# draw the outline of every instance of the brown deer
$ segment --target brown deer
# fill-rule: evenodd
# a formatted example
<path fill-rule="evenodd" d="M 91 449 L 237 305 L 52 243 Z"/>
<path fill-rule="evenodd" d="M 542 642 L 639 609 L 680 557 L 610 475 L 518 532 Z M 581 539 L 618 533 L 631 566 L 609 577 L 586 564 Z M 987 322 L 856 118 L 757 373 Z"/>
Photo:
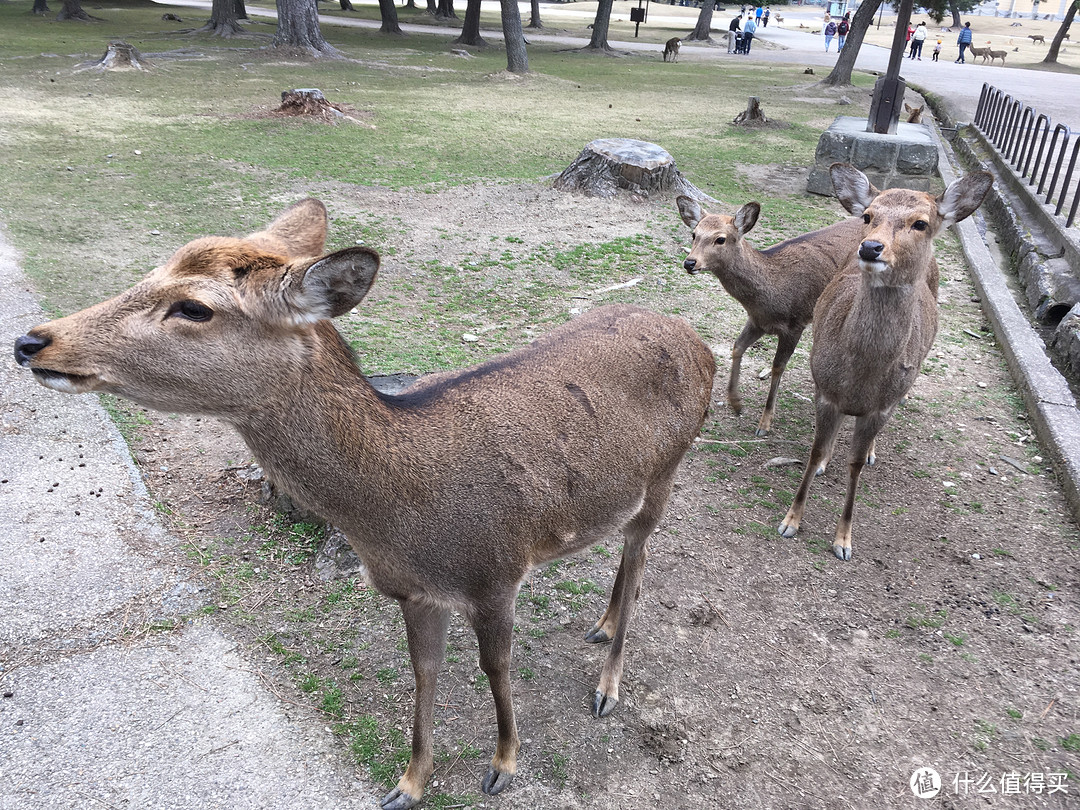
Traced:
<path fill-rule="evenodd" d="M 907 115 L 906 122 L 909 123 L 921 123 L 923 113 L 925 109 L 925 104 L 921 105 L 917 109 L 904 101 L 904 110 Z"/>
<path fill-rule="evenodd" d="M 1033 44 L 1046 44 L 1044 35 L 1026 35 L 1033 40 Z"/>
<path fill-rule="evenodd" d="M 1002 63 L 1002 66 L 1004 66 L 1007 53 L 1005 50 L 994 50 L 987 48 L 983 56 L 983 61 L 984 65 L 988 60 L 992 66 L 996 59 L 1000 59 Z"/>
<path fill-rule="evenodd" d="M 792 505 L 778 530 L 783 537 L 793 537 L 799 529 L 812 479 L 827 466 L 843 414 L 856 416 L 846 497 L 833 546 L 834 555 L 843 560 L 851 559 L 851 530 L 857 483 L 863 464 L 874 464 L 874 440 L 911 387 L 935 337 L 937 325 L 937 269 L 932 240 L 946 228 L 970 215 L 981 203 L 993 181 L 990 173 L 975 172 L 955 181 L 939 196 L 902 189 L 879 191 L 853 166 L 837 163 L 830 168 L 839 201 L 863 222 L 862 241 L 846 272 L 836 277 L 819 298 L 814 315 L 814 334 L 810 363 L 815 385 L 815 434 L 810 456 Z"/>
<path fill-rule="evenodd" d="M 777 335 L 778 344 L 773 361 L 770 388 L 755 434 L 763 437 L 770 431 L 781 377 L 806 327 L 812 320 L 815 302 L 835 274 L 841 270 L 858 245 L 862 224 L 857 218 L 850 218 L 822 229 L 801 235 L 760 251 L 748 244 L 744 237 L 755 225 L 760 214 L 760 203 L 749 202 L 739 208 L 733 217 L 706 212 L 695 199 L 679 195 L 677 203 L 683 222 L 693 230 L 692 248 L 683 264 L 689 274 L 711 272 L 747 312 L 748 318 L 732 349 L 732 362 L 727 388 L 727 401 L 735 414 L 742 414 L 742 399 L 738 390 L 742 356 L 763 335 Z"/>
<path fill-rule="evenodd" d="M 309 199 L 287 210 L 264 231 L 242 239 L 202 238 L 183 247 L 139 284 L 111 300 L 37 327 L 15 341 L 16 360 L 48 388 L 70 393 L 109 392 L 155 409 L 214 415 L 235 426 L 272 480 L 300 503 L 341 528 L 366 565 L 374 585 L 402 606 L 416 686 L 411 760 L 396 788 L 381 801 L 384 810 L 400 810 L 416 805 L 433 770 L 433 721 L 437 674 L 444 657 L 451 609 L 461 611 L 477 633 L 480 666 L 490 679 L 498 727 L 497 747 L 480 787 L 487 794 L 499 793 L 513 780 L 520 745 L 511 698 L 510 667 L 515 598 L 529 571 L 622 531 L 625 545 L 608 608 L 586 637 L 587 642 L 613 641 L 591 707 L 597 717 L 608 715 L 618 703 L 626 634 L 641 584 L 648 539 L 662 516 L 680 461 L 698 434 L 711 398 L 713 355 L 685 322 L 629 306 L 598 307 L 509 354 L 469 369 L 426 376 L 399 396 L 377 394 L 362 375 L 348 346 L 328 319 L 346 313 L 366 296 L 376 276 L 380 256 L 367 248 L 353 247 L 319 258 L 326 232 L 325 208 Z"/>
<path fill-rule="evenodd" d="M 670 61 L 674 62 L 677 61 L 681 45 L 681 38 L 677 37 L 673 37 L 666 42 L 663 52 L 663 61 L 668 62 L 670 57 Z"/>

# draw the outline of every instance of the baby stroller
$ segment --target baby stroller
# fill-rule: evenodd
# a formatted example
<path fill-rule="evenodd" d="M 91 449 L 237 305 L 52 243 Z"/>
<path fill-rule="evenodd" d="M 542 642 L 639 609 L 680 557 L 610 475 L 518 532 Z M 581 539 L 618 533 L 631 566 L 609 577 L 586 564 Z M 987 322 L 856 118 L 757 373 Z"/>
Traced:
<path fill-rule="evenodd" d="M 735 54 L 746 54 L 746 39 L 743 32 L 736 32 L 735 43 Z"/>

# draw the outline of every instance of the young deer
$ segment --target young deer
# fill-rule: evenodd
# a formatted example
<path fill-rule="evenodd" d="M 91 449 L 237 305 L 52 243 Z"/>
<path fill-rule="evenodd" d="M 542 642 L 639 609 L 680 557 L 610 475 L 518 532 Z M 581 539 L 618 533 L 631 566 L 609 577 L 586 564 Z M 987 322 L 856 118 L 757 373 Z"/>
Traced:
<path fill-rule="evenodd" d="M 773 362 L 770 388 L 764 409 L 756 430 L 756 436 L 766 436 L 770 432 L 781 376 L 807 325 L 811 322 L 816 301 L 829 282 L 844 266 L 857 247 L 862 225 L 858 218 L 850 218 L 822 229 L 801 235 L 760 251 L 748 244 L 744 238 L 757 222 L 760 212 L 759 202 L 749 202 L 739 208 L 734 217 L 706 212 L 695 199 L 679 195 L 677 203 L 683 221 L 693 232 L 692 248 L 683 264 L 689 274 L 711 272 L 747 312 L 748 318 L 732 349 L 732 362 L 727 389 L 727 402 L 736 414 L 742 414 L 742 399 L 738 389 L 742 356 L 764 334 L 777 335 L 778 343 Z"/>
<path fill-rule="evenodd" d="M 416 687 L 411 761 L 396 788 L 381 801 L 386 810 L 415 806 L 433 770 L 433 721 L 437 674 L 443 660 L 451 608 L 462 612 L 477 633 L 481 669 L 488 675 L 496 709 L 499 742 L 480 788 L 491 795 L 505 789 L 515 774 L 519 741 L 511 698 L 510 667 L 515 598 L 530 570 L 589 546 L 621 528 L 625 543 L 609 606 L 585 640 L 612 643 L 591 708 L 597 717 L 609 714 L 618 702 L 626 633 L 641 584 L 648 539 L 662 516 L 681 460 L 700 430 L 710 399 L 715 360 L 687 323 L 627 305 L 598 308 L 507 355 L 466 370 L 426 376 L 400 396 L 379 395 L 364 379 L 348 346 L 328 319 L 347 312 L 364 298 L 376 277 L 379 254 L 358 246 L 320 257 L 326 230 L 325 208 L 311 199 L 287 210 L 264 231 L 243 239 L 205 238 L 190 242 L 136 286 L 109 301 L 35 328 L 15 342 L 16 360 L 46 386 L 65 393 L 110 392 L 155 409 L 214 415 L 235 426 L 273 481 L 301 503 L 341 528 L 366 565 L 374 585 L 402 606 Z"/>
<path fill-rule="evenodd" d="M 839 559 L 851 559 L 851 529 L 857 483 L 864 463 L 874 464 L 874 440 L 915 381 L 937 329 L 937 269 L 932 240 L 945 229 L 975 212 L 993 182 L 990 173 L 974 172 L 951 184 L 940 196 L 900 189 L 879 191 L 853 166 L 836 163 L 831 168 L 832 181 L 840 202 L 853 214 L 862 214 L 862 242 L 849 267 L 828 286 L 817 302 L 810 365 L 815 384 L 815 434 L 810 456 L 792 506 L 777 531 L 785 537 L 793 537 L 799 529 L 811 481 L 828 463 L 843 414 L 856 416 L 846 498 L 832 548 Z"/>
<path fill-rule="evenodd" d="M 676 62 L 678 57 L 681 45 L 681 38 L 677 37 L 673 37 L 666 42 L 663 52 L 663 61 L 667 62 L 668 61 Z"/>

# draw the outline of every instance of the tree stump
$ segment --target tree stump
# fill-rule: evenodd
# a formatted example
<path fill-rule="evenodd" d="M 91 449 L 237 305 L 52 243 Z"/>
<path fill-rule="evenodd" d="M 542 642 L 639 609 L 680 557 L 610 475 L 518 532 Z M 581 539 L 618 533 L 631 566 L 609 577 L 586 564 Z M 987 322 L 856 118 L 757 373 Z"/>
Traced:
<path fill-rule="evenodd" d="M 761 110 L 758 97 L 749 97 L 747 108 L 736 116 L 733 123 L 738 124 L 755 123 L 764 124 L 768 123 L 768 119 Z"/>
<path fill-rule="evenodd" d="M 148 60 L 133 46 L 125 42 L 117 40 L 110 42 L 104 55 L 98 60 L 82 63 L 76 66 L 76 71 L 91 70 L 101 71 L 110 70 L 122 70 L 127 69 L 146 70 L 152 67 L 152 63 Z"/>
<path fill-rule="evenodd" d="M 574 161 L 554 181 L 554 188 L 563 191 L 580 191 L 587 196 L 609 198 L 614 197 L 620 189 L 646 197 L 657 192 L 689 195 L 700 200 L 709 198 L 684 179 L 678 171 L 673 158 L 668 152 L 655 144 L 632 139 L 613 138 L 596 140 L 588 144 Z"/>
<path fill-rule="evenodd" d="M 295 89 L 281 92 L 281 105 L 272 112 L 276 114 L 300 117 L 314 118 L 325 121 L 336 121 L 347 117 L 343 109 L 337 105 L 330 103 L 319 89 L 312 88 L 308 89 Z"/>

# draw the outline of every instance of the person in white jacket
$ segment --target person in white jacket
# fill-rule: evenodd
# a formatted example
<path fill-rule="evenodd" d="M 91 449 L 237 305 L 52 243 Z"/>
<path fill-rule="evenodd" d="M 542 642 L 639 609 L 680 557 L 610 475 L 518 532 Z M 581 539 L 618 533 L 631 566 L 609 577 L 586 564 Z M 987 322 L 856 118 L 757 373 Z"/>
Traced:
<path fill-rule="evenodd" d="M 927 29 L 925 21 L 919 23 L 912 35 L 909 58 L 921 60 L 922 47 L 927 35 Z"/>

